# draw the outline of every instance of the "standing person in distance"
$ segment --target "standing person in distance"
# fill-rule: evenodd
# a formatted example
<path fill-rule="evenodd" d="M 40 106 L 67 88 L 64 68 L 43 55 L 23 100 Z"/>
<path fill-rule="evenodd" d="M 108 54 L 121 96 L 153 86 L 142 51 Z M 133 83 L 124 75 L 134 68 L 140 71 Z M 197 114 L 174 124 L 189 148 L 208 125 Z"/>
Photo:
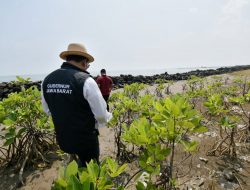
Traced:
<path fill-rule="evenodd" d="M 111 78 L 112 77 L 110 77 L 106 75 L 106 71 L 105 69 L 101 69 L 100 74 L 101 72 L 101 77 L 100 75 L 97 79 L 97 83 L 101 91 L 103 97 L 107 104 L 107 109 L 109 112 L 109 108 L 108 101 L 113 85 L 113 82 Z"/>
<path fill-rule="evenodd" d="M 43 108 L 46 113 L 51 114 L 55 128 L 56 135 L 56 139 L 60 147 L 64 152 L 77 155 L 79 159 L 79 167 L 86 166 L 86 162 L 89 162 L 92 158 L 99 162 L 99 153 L 98 126 L 106 123 L 111 119 L 112 114 L 108 112 L 106 103 L 102 96 L 97 84 L 87 71 L 89 64 L 95 60 L 87 51 L 83 45 L 73 43 L 75 44 L 69 44 L 68 49 L 60 54 L 61 59 L 66 60 L 60 68 L 49 74 L 44 80 L 42 84 L 42 102 Z"/>

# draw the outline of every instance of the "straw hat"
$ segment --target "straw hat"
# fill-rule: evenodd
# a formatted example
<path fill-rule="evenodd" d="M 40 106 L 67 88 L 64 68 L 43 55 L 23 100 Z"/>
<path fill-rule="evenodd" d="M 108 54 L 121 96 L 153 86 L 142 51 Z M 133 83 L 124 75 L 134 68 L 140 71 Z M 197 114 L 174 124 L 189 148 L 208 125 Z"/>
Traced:
<path fill-rule="evenodd" d="M 68 50 L 66 51 L 64 51 L 60 53 L 60 57 L 64 60 L 66 60 L 66 57 L 69 55 L 77 55 L 82 56 L 86 58 L 87 58 L 89 63 L 94 61 L 94 58 L 89 54 L 88 54 L 86 49 L 83 45 L 75 43 L 72 43 L 68 45 Z"/>

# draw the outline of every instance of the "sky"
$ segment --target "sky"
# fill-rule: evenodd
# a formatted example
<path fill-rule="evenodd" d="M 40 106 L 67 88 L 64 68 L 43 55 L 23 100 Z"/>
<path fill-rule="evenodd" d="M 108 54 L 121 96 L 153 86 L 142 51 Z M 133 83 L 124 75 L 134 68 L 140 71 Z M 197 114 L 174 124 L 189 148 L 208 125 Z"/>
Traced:
<path fill-rule="evenodd" d="M 167 68 L 229 66 L 250 64 L 250 0 L 88 0 L 13 0 L 0 2 L 0 55 L 1 63 L 0 76 L 7 75 L 46 74 L 60 67 L 63 61 L 59 58 L 59 54 L 67 49 L 68 43 L 82 43 L 91 55 L 95 58 L 95 62 L 91 63 L 90 72 L 97 71 L 105 67 L 107 71 L 120 70 L 161 69 Z"/>

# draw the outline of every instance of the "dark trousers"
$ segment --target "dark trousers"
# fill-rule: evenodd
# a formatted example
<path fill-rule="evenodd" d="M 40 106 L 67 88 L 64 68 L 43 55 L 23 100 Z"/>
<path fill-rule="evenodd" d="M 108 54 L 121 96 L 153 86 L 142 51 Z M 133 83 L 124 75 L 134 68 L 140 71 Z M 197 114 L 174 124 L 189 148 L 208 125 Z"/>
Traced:
<path fill-rule="evenodd" d="M 90 152 L 80 153 L 77 154 L 77 155 L 79 159 L 78 160 L 78 167 L 86 167 L 86 163 L 89 163 L 91 160 L 92 159 L 96 161 L 98 164 L 99 162 L 99 147 L 97 148 L 97 147 L 92 149 L 94 150 Z"/>
<path fill-rule="evenodd" d="M 103 95 L 103 97 L 106 102 L 107 106 L 107 110 L 109 111 L 109 109 L 108 100 L 110 95 Z"/>
<path fill-rule="evenodd" d="M 94 139 L 90 141 L 88 141 L 88 144 L 85 144 L 85 147 L 82 147 L 81 151 L 79 151 L 75 152 L 75 155 L 77 155 L 78 159 L 75 160 L 78 162 L 78 167 L 86 167 L 86 163 L 89 163 L 91 160 L 92 159 L 99 163 L 99 157 L 100 153 L 99 144 L 98 136 Z"/>

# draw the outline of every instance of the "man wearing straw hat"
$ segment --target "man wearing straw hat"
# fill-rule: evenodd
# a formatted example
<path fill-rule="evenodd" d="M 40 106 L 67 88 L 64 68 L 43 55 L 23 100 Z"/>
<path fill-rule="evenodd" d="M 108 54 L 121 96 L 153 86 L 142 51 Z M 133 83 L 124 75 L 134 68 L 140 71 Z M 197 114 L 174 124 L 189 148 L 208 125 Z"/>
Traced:
<path fill-rule="evenodd" d="M 87 71 L 90 63 L 94 61 L 94 59 L 87 51 L 83 45 L 73 43 L 75 44 L 69 44 L 67 51 L 63 51 L 60 55 L 61 58 L 67 61 L 62 64 L 60 68 L 49 74 L 44 80 L 42 84 L 42 102 L 43 108 L 46 113 L 51 114 L 55 128 L 57 141 L 61 149 L 67 153 L 72 154 L 76 154 L 79 158 L 79 166 L 83 166 L 92 159 L 98 161 L 99 155 L 98 126 L 102 126 L 108 122 L 112 116 L 112 114 L 108 112 L 106 103 L 95 81 Z"/>

